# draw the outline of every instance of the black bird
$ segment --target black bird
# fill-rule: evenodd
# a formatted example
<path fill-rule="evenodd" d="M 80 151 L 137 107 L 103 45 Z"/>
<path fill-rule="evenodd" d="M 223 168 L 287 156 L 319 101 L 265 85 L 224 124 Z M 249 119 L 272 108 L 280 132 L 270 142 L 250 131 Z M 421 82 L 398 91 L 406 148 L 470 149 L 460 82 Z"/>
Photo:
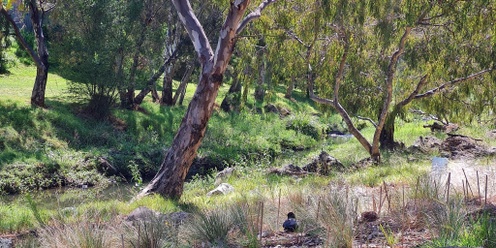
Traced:
<path fill-rule="evenodd" d="M 297 229 L 298 225 L 296 220 L 295 215 L 293 212 L 289 212 L 287 215 L 288 219 L 283 223 L 283 227 L 285 232 L 293 232 Z"/>

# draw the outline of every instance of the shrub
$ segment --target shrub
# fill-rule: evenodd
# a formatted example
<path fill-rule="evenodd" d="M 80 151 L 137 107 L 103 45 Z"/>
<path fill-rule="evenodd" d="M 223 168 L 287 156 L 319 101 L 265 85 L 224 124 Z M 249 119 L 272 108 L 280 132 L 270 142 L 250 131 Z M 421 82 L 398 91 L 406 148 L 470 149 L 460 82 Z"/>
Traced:
<path fill-rule="evenodd" d="M 288 118 L 287 123 L 287 128 L 306 135 L 311 137 L 316 140 L 321 140 L 323 137 L 325 129 L 326 128 L 324 124 L 320 123 L 318 119 L 314 116 L 309 116 L 305 114 L 301 114 L 297 115 L 293 115 Z"/>

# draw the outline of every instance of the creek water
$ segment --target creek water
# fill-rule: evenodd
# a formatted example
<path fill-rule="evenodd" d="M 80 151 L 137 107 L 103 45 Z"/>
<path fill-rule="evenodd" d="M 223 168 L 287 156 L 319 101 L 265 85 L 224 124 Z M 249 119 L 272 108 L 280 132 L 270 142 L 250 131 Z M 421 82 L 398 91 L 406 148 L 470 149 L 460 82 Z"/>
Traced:
<path fill-rule="evenodd" d="M 4 204 L 24 204 L 27 200 L 27 194 L 29 194 L 35 202 L 39 208 L 48 209 L 62 209 L 74 207 L 83 204 L 96 201 L 116 200 L 123 201 L 130 201 L 137 193 L 139 189 L 130 184 L 118 183 L 114 183 L 104 188 L 95 187 L 79 188 L 64 187 L 46 190 L 42 190 L 24 194 L 0 196 L 0 202 Z"/>

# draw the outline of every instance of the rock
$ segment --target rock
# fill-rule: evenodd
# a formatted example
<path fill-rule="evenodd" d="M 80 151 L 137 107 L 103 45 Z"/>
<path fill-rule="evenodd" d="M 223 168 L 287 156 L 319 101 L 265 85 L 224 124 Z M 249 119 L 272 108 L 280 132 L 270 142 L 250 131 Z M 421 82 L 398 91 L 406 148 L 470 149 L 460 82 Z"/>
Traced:
<path fill-rule="evenodd" d="M 13 245 L 13 241 L 11 239 L 1 238 L 0 239 L 0 248 L 11 248 L 15 247 Z"/>
<path fill-rule="evenodd" d="M 343 171 L 344 171 L 345 168 L 343 164 L 335 158 L 330 155 L 326 152 L 322 151 L 318 157 L 316 158 L 310 163 L 302 168 L 305 171 L 318 173 L 322 175 L 329 175 L 332 170 Z"/>
<path fill-rule="evenodd" d="M 61 208 L 60 213 L 63 214 L 65 216 L 76 216 L 77 214 L 77 209 L 74 207 L 66 207 L 62 209 Z"/>
<path fill-rule="evenodd" d="M 227 183 L 221 183 L 217 188 L 207 193 L 207 196 L 220 195 L 225 195 L 230 193 L 234 191 L 234 187 Z"/>
<path fill-rule="evenodd" d="M 131 212 L 125 219 L 125 221 L 132 222 L 146 222 L 151 221 L 158 220 L 163 223 L 167 222 L 172 223 L 177 226 L 182 224 L 191 217 L 191 214 L 182 211 L 165 214 L 152 210 L 146 207 L 141 206 Z"/>
<path fill-rule="evenodd" d="M 421 152 L 426 153 L 437 150 L 441 147 L 442 141 L 439 139 L 435 137 L 431 136 L 424 137 L 420 136 L 418 140 L 410 147 L 407 149 L 411 152 Z"/>
<path fill-rule="evenodd" d="M 191 214 L 188 214 L 190 213 L 179 211 L 181 212 L 175 212 L 167 214 L 164 215 L 164 219 L 169 221 L 173 223 L 178 226 L 182 224 L 187 220 L 191 218 Z"/>
<path fill-rule="evenodd" d="M 215 179 L 215 185 L 219 185 L 222 181 L 228 178 L 234 173 L 235 169 L 234 167 L 228 167 L 216 174 Z"/>
<path fill-rule="evenodd" d="M 436 157 L 436 156 L 432 158 L 432 165 L 431 169 L 433 174 L 439 176 L 444 174 L 447 170 L 449 161 L 448 158 L 440 157 Z"/>
<path fill-rule="evenodd" d="M 149 219 L 153 217 L 155 217 L 155 218 L 161 214 L 146 207 L 141 206 L 131 212 L 125 219 L 127 221 L 133 221 L 131 222 L 137 221 L 141 221 Z"/>
<path fill-rule="evenodd" d="M 286 108 L 282 107 L 279 108 L 273 104 L 269 104 L 265 106 L 264 107 L 264 112 L 267 113 L 272 113 L 279 114 L 280 117 L 285 117 L 291 115 L 291 111 Z"/>
<path fill-rule="evenodd" d="M 286 175 L 297 176 L 301 175 L 305 175 L 308 173 L 304 171 L 300 167 L 292 164 L 288 164 L 281 168 L 276 168 L 271 170 L 270 172 L 271 174 Z"/>

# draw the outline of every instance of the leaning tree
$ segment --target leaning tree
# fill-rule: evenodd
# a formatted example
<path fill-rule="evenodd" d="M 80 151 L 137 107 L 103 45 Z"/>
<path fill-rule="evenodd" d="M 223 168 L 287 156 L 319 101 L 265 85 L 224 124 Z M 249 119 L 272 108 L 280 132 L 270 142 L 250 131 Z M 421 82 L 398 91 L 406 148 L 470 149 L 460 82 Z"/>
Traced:
<path fill-rule="evenodd" d="M 167 152 L 159 170 L 150 183 L 139 193 L 138 197 L 156 193 L 168 198 L 180 198 L 183 191 L 184 180 L 205 134 L 208 122 L 212 114 L 216 97 L 225 72 L 234 50 L 238 34 L 252 21 L 260 17 L 262 11 L 276 0 L 266 0 L 256 7 L 249 14 L 245 15 L 247 9 L 250 5 L 250 0 L 241 0 L 231 1 L 225 21 L 220 31 L 217 46 L 214 52 L 203 28 L 195 14 L 189 1 L 179 0 L 172 0 L 180 19 L 187 31 L 196 51 L 201 67 L 200 76 L 196 90 L 171 146 Z"/>
<path fill-rule="evenodd" d="M 7 20 L 11 25 L 15 32 L 15 35 L 21 45 L 28 53 L 34 62 L 37 68 L 37 71 L 34 85 L 31 97 L 31 105 L 41 107 L 45 107 L 45 94 L 48 76 L 49 62 L 48 43 L 44 31 L 44 22 L 48 14 L 55 6 L 51 1 L 41 0 L 27 0 L 23 1 L 17 0 L 9 0 L 7 1 L 0 1 L 0 12 Z M 11 14 L 12 12 L 27 8 L 31 23 L 36 43 L 34 48 L 27 42 L 20 29 Z M 6 7 L 3 6 L 3 2 L 6 2 Z"/>
<path fill-rule="evenodd" d="M 328 72 L 316 76 L 312 83 L 310 96 L 315 101 L 332 106 L 343 118 L 349 130 L 367 151 L 373 160 L 380 161 L 380 145 L 388 142 L 394 145 L 394 127 L 395 121 L 413 101 L 429 97 L 453 88 L 463 82 L 467 82 L 493 70 L 492 56 L 494 47 L 492 19 L 493 14 L 492 1 L 476 4 L 454 1 L 398 2 L 383 1 L 365 2 L 321 1 L 325 10 L 326 29 L 331 30 L 329 34 L 321 33 L 318 40 L 331 40 L 329 46 L 320 53 L 328 65 Z M 356 128 L 352 118 L 368 115 L 365 119 L 370 120 L 376 128 L 371 142 Z M 313 93 L 314 88 L 318 90 L 318 94 Z M 473 98 L 478 96 L 471 93 Z"/>

